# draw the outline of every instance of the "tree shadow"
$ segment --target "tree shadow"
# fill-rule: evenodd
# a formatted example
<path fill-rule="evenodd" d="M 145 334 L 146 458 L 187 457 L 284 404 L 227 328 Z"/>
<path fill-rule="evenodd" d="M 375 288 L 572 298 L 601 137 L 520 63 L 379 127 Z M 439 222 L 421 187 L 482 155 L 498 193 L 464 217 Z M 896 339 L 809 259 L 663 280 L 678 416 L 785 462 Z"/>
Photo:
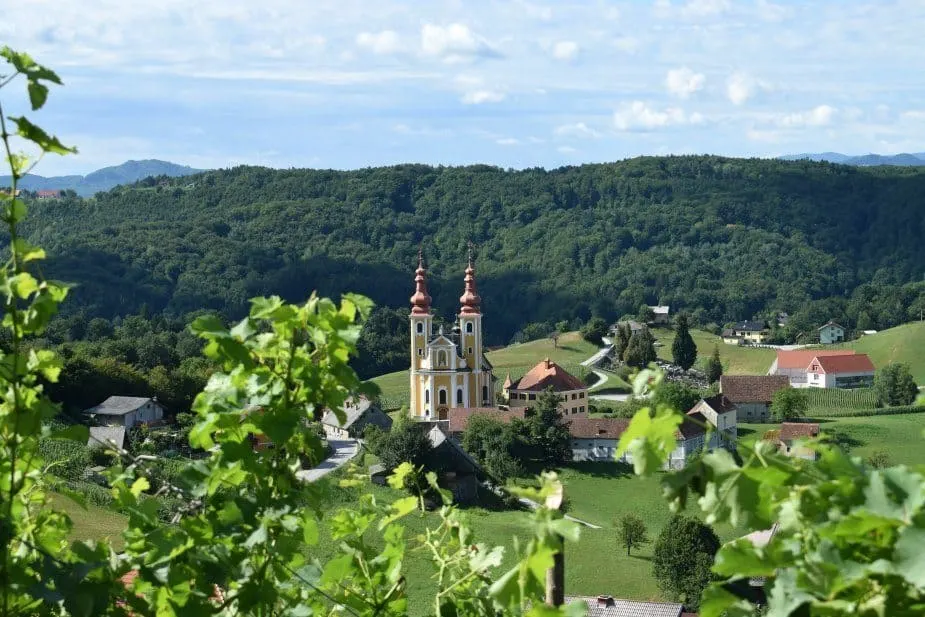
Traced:
<path fill-rule="evenodd" d="M 634 554 L 630 554 L 629 558 L 637 560 L 649 562 L 651 563 L 654 559 L 650 556 Z"/>
<path fill-rule="evenodd" d="M 632 465 L 626 463 L 614 461 L 583 461 L 579 462 L 572 462 L 560 468 L 560 471 L 568 470 L 572 470 L 585 476 L 597 478 L 616 478 L 631 477 L 635 476 Z"/>

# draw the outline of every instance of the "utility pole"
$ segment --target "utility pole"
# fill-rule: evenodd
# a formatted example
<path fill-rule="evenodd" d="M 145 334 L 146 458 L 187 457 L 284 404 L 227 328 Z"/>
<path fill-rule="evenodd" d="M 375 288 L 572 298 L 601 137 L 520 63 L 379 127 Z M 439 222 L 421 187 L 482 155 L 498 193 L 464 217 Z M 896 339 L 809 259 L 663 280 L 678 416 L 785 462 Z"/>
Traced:
<path fill-rule="evenodd" d="M 557 534 L 558 550 L 553 556 L 553 566 L 546 571 L 546 603 L 551 606 L 556 607 L 563 605 L 565 600 L 565 594 L 564 577 L 565 573 L 564 550 L 564 538 Z M 562 505 L 564 489 L 559 483 L 559 490 L 548 496 L 545 501 L 545 506 L 551 510 L 559 511 Z"/>

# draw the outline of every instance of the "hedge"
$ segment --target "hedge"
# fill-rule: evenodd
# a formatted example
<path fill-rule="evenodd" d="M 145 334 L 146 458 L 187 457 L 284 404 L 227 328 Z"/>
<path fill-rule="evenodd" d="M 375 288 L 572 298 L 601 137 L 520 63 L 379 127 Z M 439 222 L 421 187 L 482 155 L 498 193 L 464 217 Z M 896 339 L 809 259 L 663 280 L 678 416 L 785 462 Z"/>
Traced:
<path fill-rule="evenodd" d="M 896 415 L 920 413 L 925 413 L 925 406 L 909 405 L 905 406 L 888 407 L 865 409 L 849 409 L 818 411 L 810 410 L 810 414 L 815 418 L 837 418 L 860 417 L 887 415 Z"/>

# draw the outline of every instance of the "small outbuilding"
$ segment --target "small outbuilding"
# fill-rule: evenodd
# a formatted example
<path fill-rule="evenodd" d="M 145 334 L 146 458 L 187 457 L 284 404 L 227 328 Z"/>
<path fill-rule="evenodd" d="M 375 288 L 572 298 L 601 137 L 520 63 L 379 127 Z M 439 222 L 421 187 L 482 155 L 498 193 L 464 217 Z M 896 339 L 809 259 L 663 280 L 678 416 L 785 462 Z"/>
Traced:
<path fill-rule="evenodd" d="M 111 396 L 97 406 L 87 409 L 82 413 L 92 418 L 100 425 L 113 426 L 120 426 L 127 430 L 137 425 L 161 422 L 164 416 L 164 408 L 155 398 L 149 397 Z"/>

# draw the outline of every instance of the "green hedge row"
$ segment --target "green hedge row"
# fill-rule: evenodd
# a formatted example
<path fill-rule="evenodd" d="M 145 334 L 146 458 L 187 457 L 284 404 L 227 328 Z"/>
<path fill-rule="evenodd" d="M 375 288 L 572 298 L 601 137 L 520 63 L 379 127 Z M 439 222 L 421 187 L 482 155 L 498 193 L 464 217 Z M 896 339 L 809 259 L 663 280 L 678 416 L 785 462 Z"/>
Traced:
<path fill-rule="evenodd" d="M 925 413 L 925 406 L 907 405 L 909 406 L 902 406 L 862 409 L 818 410 L 810 410 L 811 417 L 828 418 L 837 418 L 860 417 L 887 415 L 897 415 L 919 413 Z"/>

